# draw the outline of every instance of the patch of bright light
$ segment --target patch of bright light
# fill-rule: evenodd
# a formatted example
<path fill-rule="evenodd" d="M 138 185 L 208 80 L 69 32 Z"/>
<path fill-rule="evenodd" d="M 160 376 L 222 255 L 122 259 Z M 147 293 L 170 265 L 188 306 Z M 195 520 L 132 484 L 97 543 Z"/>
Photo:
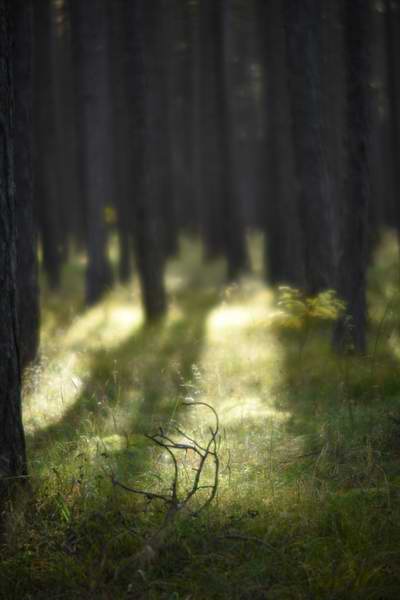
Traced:
<path fill-rule="evenodd" d="M 280 411 L 274 408 L 272 398 L 263 398 L 255 396 L 242 398 L 238 401 L 226 400 L 221 402 L 220 407 L 220 415 L 221 419 L 227 426 L 246 421 L 258 421 L 272 418 L 277 422 L 283 422 L 289 419 L 290 413 Z"/>
<path fill-rule="evenodd" d="M 138 307 L 132 306 L 108 306 L 101 305 L 92 309 L 80 317 L 76 319 L 65 336 L 65 346 L 83 345 L 88 349 L 100 347 L 105 347 L 109 348 L 114 347 L 123 342 L 141 325 L 143 319 L 142 312 Z"/>
<path fill-rule="evenodd" d="M 105 303 L 93 308 L 76 318 L 68 330 L 59 332 L 47 346 L 46 350 L 50 354 L 49 358 L 43 357 L 43 367 L 36 372 L 37 385 L 24 404 L 24 421 L 27 432 L 31 433 L 56 423 L 69 411 L 78 399 L 88 378 L 88 360 L 92 351 L 105 350 L 111 350 L 117 347 L 129 338 L 142 324 L 142 312 L 139 307 L 121 304 Z"/>

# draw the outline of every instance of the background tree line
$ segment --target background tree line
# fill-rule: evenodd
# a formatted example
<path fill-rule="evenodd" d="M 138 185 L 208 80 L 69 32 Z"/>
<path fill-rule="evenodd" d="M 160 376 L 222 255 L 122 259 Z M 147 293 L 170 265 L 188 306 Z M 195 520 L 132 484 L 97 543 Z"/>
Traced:
<path fill-rule="evenodd" d="M 36 356 L 38 344 L 38 249 L 50 288 L 62 288 L 62 267 L 74 247 L 87 256 L 86 302 L 93 305 L 112 285 L 116 277 L 126 283 L 135 269 L 139 277 L 147 320 L 159 319 L 168 308 L 164 277 L 167 260 L 178 252 L 179 237 L 182 232 L 202 238 L 205 261 L 225 256 L 228 280 L 235 280 L 249 268 L 246 233 L 249 228 L 265 231 L 265 274 L 270 284 L 287 283 L 313 295 L 327 288 L 335 289 L 347 307 L 336 327 L 333 344 L 340 350 L 350 341 L 356 351 L 366 351 L 366 271 L 381 227 L 399 228 L 399 153 L 400 125 L 398 99 L 400 90 L 399 39 L 400 6 L 398 1 L 339 0 L 331 4 L 313 0 L 63 0 L 0 0 L 0 107 L 2 145 L 0 167 L 0 276 L 2 283 L 0 315 L 0 475 L 4 494 L 10 478 L 26 474 L 20 395 L 21 369 Z M 119 249 L 118 275 L 112 272 L 107 249 L 111 233 L 117 234 Z"/>

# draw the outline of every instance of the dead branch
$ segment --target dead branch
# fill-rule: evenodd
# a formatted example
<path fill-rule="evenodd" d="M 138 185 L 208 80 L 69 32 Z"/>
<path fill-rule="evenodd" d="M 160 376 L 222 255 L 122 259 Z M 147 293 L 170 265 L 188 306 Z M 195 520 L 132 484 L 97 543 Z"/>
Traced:
<path fill-rule="evenodd" d="M 215 420 L 214 426 L 209 428 L 209 438 L 207 444 L 201 445 L 177 426 L 167 434 L 161 426 L 156 434 L 146 436 L 150 441 L 168 453 L 172 460 L 174 473 L 169 493 L 163 494 L 128 486 L 117 480 L 112 473 L 112 484 L 128 492 L 143 496 L 150 501 L 159 500 L 165 503 L 168 507 L 163 523 L 159 529 L 148 539 L 141 550 L 133 556 L 128 558 L 116 571 L 114 577 L 118 578 L 122 571 L 132 563 L 138 562 L 142 567 L 154 561 L 165 542 L 174 525 L 178 515 L 187 514 L 195 517 L 212 502 L 217 494 L 219 477 L 220 463 L 218 454 L 220 434 L 219 419 L 218 415 L 214 408 L 205 402 L 190 402 L 186 401 L 182 404 L 188 407 L 205 407 L 213 413 Z M 193 451 L 199 459 L 191 487 L 180 495 L 180 471 L 176 453 Z M 207 491 L 207 496 L 195 511 L 190 508 L 191 500 L 201 491 Z M 202 484 L 206 464 L 213 464 L 213 476 L 211 484 Z M 178 439 L 174 439 L 176 435 Z"/>

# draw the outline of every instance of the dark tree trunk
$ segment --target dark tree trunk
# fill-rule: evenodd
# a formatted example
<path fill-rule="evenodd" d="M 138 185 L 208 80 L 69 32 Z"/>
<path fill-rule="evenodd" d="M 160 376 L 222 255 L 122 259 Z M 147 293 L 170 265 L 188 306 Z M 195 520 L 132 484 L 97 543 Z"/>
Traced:
<path fill-rule="evenodd" d="M 370 172 L 370 191 L 368 215 L 368 231 L 369 235 L 368 252 L 368 262 L 373 259 L 375 249 L 380 239 L 380 231 L 385 222 L 392 225 L 396 224 L 394 200 L 394 168 L 396 160 L 392 152 L 391 145 L 392 125 L 390 115 L 391 111 L 388 93 L 388 70 L 386 50 L 385 14 L 382 10 L 382 6 L 373 0 L 369 0 L 370 26 L 369 44 L 371 57 L 369 94 L 370 100 L 370 129 L 368 153 Z"/>
<path fill-rule="evenodd" d="M 221 199 L 222 198 L 220 152 L 218 135 L 220 127 L 218 120 L 217 93 L 218 88 L 217 75 L 217 65 L 221 58 L 218 36 L 219 10 L 218 3 L 213 0 L 203 0 L 197 7 L 197 17 L 194 21 L 196 46 L 195 67 L 197 75 L 195 92 L 199 95 L 196 99 L 196 142 L 199 149 L 197 178 L 200 183 L 200 191 L 198 200 L 202 225 L 202 233 L 206 259 L 213 259 L 224 254 L 225 248 L 223 236 L 224 216 Z"/>
<path fill-rule="evenodd" d="M 236 56 L 234 10 L 233 0 L 214 0 L 215 4 L 219 6 L 219 12 L 216 16 L 217 20 L 215 34 L 217 62 L 216 82 L 217 124 L 219 124 L 218 137 L 218 149 L 220 157 L 221 169 L 220 175 L 221 183 L 221 199 L 223 212 L 222 233 L 224 240 L 228 271 L 228 280 L 234 280 L 248 269 L 249 265 L 246 243 L 246 236 L 238 183 L 239 179 L 237 174 L 239 169 L 238 156 L 235 136 L 237 120 L 237 114 L 235 101 L 236 91 L 239 84 L 238 77 L 238 60 Z"/>
<path fill-rule="evenodd" d="M 14 98 L 13 89 L 10 3 L 5 0 L 0 0 L 0 54 L 1 58 L 0 73 L 0 141 L 0 283 L 1 287 L 0 302 L 0 511 L 1 514 L 7 497 L 14 487 L 17 477 L 21 482 L 26 473 L 26 454 L 21 412 L 20 363 L 16 290 L 16 243 L 17 233 L 14 168 L 13 158 L 14 148 Z"/>
<path fill-rule="evenodd" d="M 126 87 L 128 74 L 125 67 L 126 47 L 126 27 L 125 0 L 115 0 L 109 5 L 111 28 L 111 63 L 113 122 L 113 144 L 114 158 L 113 163 L 114 173 L 113 198 L 116 211 L 119 248 L 119 262 L 118 269 L 120 281 L 127 282 L 132 274 L 132 243 L 133 227 L 132 204 L 130 184 L 131 179 L 129 171 L 129 155 L 128 151 L 130 142 L 126 125 L 130 109 Z"/>
<path fill-rule="evenodd" d="M 393 192 L 386 213 L 388 224 L 392 225 L 395 224 L 400 230 L 400 109 L 399 105 L 400 99 L 400 2 L 397 0 L 387 0 L 385 7 L 385 29 L 388 91 L 389 111 L 388 127 L 390 132 L 389 137 L 390 159 L 389 163 L 391 167 Z"/>
<path fill-rule="evenodd" d="M 352 350 L 362 353 L 366 351 L 366 321 L 367 317 L 366 296 L 366 278 L 368 247 L 368 215 L 369 193 L 368 160 L 369 133 L 370 129 L 368 99 L 368 88 L 370 69 L 370 61 L 368 41 L 369 12 L 366 8 L 364 0 L 344 0 L 346 77 L 347 91 L 347 132 L 346 139 L 347 159 L 345 200 L 342 217 L 343 223 L 338 272 L 338 293 L 346 303 L 346 312 L 344 318 L 339 321 L 335 334 L 334 343 L 339 350 Z"/>
<path fill-rule="evenodd" d="M 153 321 L 163 316 L 167 306 L 167 300 L 164 281 L 165 251 L 160 205 L 164 198 L 163 181 L 158 160 L 157 147 L 159 143 L 159 114 L 155 111 L 158 105 L 157 88 L 152 86 L 153 78 L 157 76 L 157 68 L 153 62 L 154 58 L 147 52 L 158 29 L 156 24 L 158 10 L 155 2 L 146 0 L 126 0 L 127 48 L 126 71 L 128 99 L 131 109 L 127 124 L 131 146 L 129 153 L 131 170 L 133 174 L 133 197 L 135 221 L 134 247 L 145 313 L 148 321 Z"/>
<path fill-rule="evenodd" d="M 62 223 L 63 237 L 63 255 L 67 258 L 71 236 L 81 241 L 84 237 L 84 227 L 81 215 L 82 209 L 82 192 L 78 175 L 78 146 L 76 104 L 75 99 L 70 9 L 68 0 L 62 2 L 51 2 L 51 17 L 52 21 L 51 34 L 51 56 L 52 80 L 54 104 L 55 132 L 57 144 L 57 159 L 59 178 L 59 219 Z"/>
<path fill-rule="evenodd" d="M 41 66 L 34 70 L 34 208 L 40 236 L 43 259 L 43 265 L 50 287 L 54 289 L 59 288 L 61 275 L 63 238 L 64 229 L 60 227 L 59 209 L 60 187 L 59 167 L 57 156 L 55 105 L 52 64 L 51 59 L 52 16 L 50 0 L 36 0 L 33 4 L 34 12 L 34 64 Z"/>
<path fill-rule="evenodd" d="M 155 105 L 153 110 L 158 114 L 157 124 L 152 117 L 153 124 L 156 128 L 158 139 L 157 148 L 153 150 L 154 156 L 158 164 L 159 177 L 162 183 L 162 191 L 159 202 L 161 215 L 163 222 L 165 255 L 170 258 L 178 253 L 178 220 L 173 175 L 173 129 L 174 124 L 173 115 L 173 93 L 172 82 L 173 72 L 171 67 L 173 38 L 172 22 L 175 16 L 171 8 L 171 0 L 162 0 L 161 5 L 156 8 L 148 8 L 155 13 L 151 18 L 146 52 L 148 57 L 147 64 L 147 69 L 149 80 L 148 90 Z"/>
<path fill-rule="evenodd" d="M 341 15 L 342 7 L 341 2 L 323 2 L 321 27 L 322 107 L 323 120 L 322 124 L 323 150 L 323 157 L 328 175 L 326 179 L 326 190 L 327 198 L 332 210 L 332 234 L 333 262 L 336 268 L 338 263 L 339 247 L 339 233 L 338 229 L 340 209 L 344 193 L 344 174 L 345 168 L 344 149 L 345 113 L 345 72 L 343 31 Z"/>
<path fill-rule="evenodd" d="M 287 85 L 282 6 L 280 0 L 272 0 L 266 3 L 261 0 L 258 3 L 258 17 L 261 59 L 263 70 L 263 92 L 265 121 L 264 144 L 262 155 L 263 162 L 261 174 L 263 186 L 261 213 L 262 227 L 265 231 L 265 260 L 269 282 L 273 284 L 284 283 L 304 287 L 303 241 L 301 233 L 296 198 L 289 101 Z"/>
<path fill-rule="evenodd" d="M 13 70 L 15 94 L 15 150 L 14 154 L 15 168 L 17 234 L 17 285 L 19 342 L 21 365 L 22 369 L 36 357 L 39 340 L 39 300 L 36 231 L 33 220 L 32 137 L 32 109 L 33 101 L 32 84 L 32 38 L 33 16 L 31 2 L 26 0 L 14 0 L 12 4 L 13 30 Z"/>
<path fill-rule="evenodd" d="M 106 0 L 73 0 L 71 4 L 73 20 L 73 33 L 76 37 L 79 105 L 79 117 L 81 140 L 81 159 L 84 205 L 86 225 L 88 264 L 86 274 L 86 302 L 92 304 L 99 300 L 111 284 L 111 270 L 107 255 L 107 231 L 105 219 L 105 208 L 111 202 L 112 178 L 111 100 L 110 96 L 109 47 L 108 17 Z"/>
<path fill-rule="evenodd" d="M 172 165 L 174 201 L 178 226 L 186 228 L 193 232 L 197 228 L 198 220 L 195 189 L 196 190 L 195 178 L 193 173 L 194 157 L 196 150 L 193 135 L 193 113 L 194 107 L 193 98 L 193 53 L 194 49 L 191 26 L 191 13 L 197 9 L 189 3 L 178 0 L 166 0 L 166 39 L 169 49 L 167 56 L 168 65 L 167 67 Z"/>
<path fill-rule="evenodd" d="M 205 228 L 205 212 L 203 204 L 203 200 L 206 188 L 203 176 L 202 159 L 203 125 L 202 68 L 203 62 L 201 48 L 201 14 L 199 5 L 194 3 L 188 6 L 188 14 L 190 33 L 190 62 L 191 84 L 191 111 L 190 116 L 191 125 L 190 129 L 191 149 L 191 168 L 192 190 L 192 201 L 195 208 L 196 219 L 204 241 L 206 239 Z"/>
<path fill-rule="evenodd" d="M 203 239 L 207 258 L 214 258 L 221 255 L 226 257 L 228 265 L 228 278 L 232 280 L 247 268 L 247 256 L 244 225 L 240 209 L 239 199 L 234 183 L 234 140 L 232 134 L 232 106 L 230 100 L 232 77 L 231 65 L 228 61 L 228 51 L 226 34 L 230 25 L 231 6 L 222 1 L 204 0 L 199 4 L 197 16 L 194 20 L 195 64 L 196 73 L 195 86 L 196 99 L 195 132 L 199 149 L 196 179 L 200 181 L 200 193 L 198 199 L 201 215 Z"/>
<path fill-rule="evenodd" d="M 333 234 L 335 223 L 332 204 L 329 197 L 328 174 L 322 138 L 322 96 L 320 56 L 321 52 L 321 4 L 319 0 L 286 0 L 286 35 L 287 53 L 295 161 L 298 183 L 298 204 L 304 239 L 306 281 L 309 293 L 314 294 L 320 291 L 334 286 L 334 241 Z"/>

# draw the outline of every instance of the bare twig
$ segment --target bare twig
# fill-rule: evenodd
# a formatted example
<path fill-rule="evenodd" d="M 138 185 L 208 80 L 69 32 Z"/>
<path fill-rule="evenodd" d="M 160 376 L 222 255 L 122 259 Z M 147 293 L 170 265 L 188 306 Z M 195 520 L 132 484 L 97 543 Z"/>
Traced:
<path fill-rule="evenodd" d="M 146 438 L 168 453 L 172 460 L 174 471 L 172 482 L 170 488 L 170 493 L 161 494 L 128 486 L 118 480 L 112 474 L 112 484 L 126 491 L 143 496 L 149 500 L 159 500 L 165 503 L 168 507 L 163 524 L 146 542 L 140 552 L 129 558 L 119 568 L 114 575 L 115 579 L 131 562 L 147 563 L 152 562 L 158 554 L 178 515 L 184 513 L 196 516 L 213 501 L 217 493 L 218 487 L 220 463 L 218 454 L 219 444 L 219 417 L 214 408 L 205 402 L 192 402 L 184 401 L 184 406 L 202 406 L 208 408 L 213 414 L 215 418 L 215 425 L 209 429 L 210 436 L 206 446 L 201 445 L 178 427 L 174 428 L 173 432 L 180 437 L 180 441 L 175 440 L 160 427 L 158 432 L 153 435 L 146 435 Z M 180 472 L 176 452 L 186 452 L 191 451 L 199 457 L 199 464 L 195 469 L 195 473 L 191 487 L 181 497 L 179 493 Z M 207 497 L 195 511 L 190 510 L 190 501 L 199 491 L 208 491 Z M 212 462 L 214 469 L 212 484 L 201 484 L 206 464 Z"/>

